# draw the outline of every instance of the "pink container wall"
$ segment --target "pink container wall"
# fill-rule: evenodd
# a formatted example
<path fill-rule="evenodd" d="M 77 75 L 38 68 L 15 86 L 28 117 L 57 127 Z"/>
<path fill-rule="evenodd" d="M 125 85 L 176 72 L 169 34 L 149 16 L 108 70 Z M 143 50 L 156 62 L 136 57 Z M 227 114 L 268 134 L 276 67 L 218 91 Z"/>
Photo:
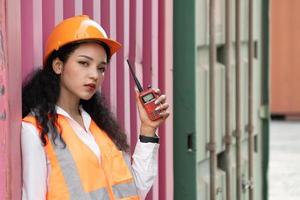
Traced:
<path fill-rule="evenodd" d="M 129 141 L 133 150 L 139 131 L 139 124 L 135 102 L 134 91 L 134 83 L 129 73 L 128 67 L 125 62 L 127 58 L 133 63 L 138 77 L 145 87 L 150 84 L 154 87 L 159 87 L 169 98 L 168 102 L 172 105 L 172 71 L 173 65 L 172 50 L 172 0 L 143 0 L 51 0 L 43 1 L 39 0 L 0 0 L 1 5 L 7 3 L 6 16 L 1 16 L 0 26 L 8 29 L 8 40 L 7 48 L 8 57 L 14 56 L 11 62 L 14 66 L 13 71 L 0 70 L 0 86 L 4 83 L 11 89 L 8 93 L 0 97 L 0 115 L 7 103 L 13 101 L 17 105 L 8 109 L 7 114 L 11 120 L 1 121 L 0 140 L 7 145 L 0 145 L 0 199 L 5 199 L 11 190 L 17 195 L 8 199 L 19 199 L 20 191 L 20 158 L 19 137 L 21 109 L 21 78 L 12 77 L 13 73 L 20 76 L 22 71 L 22 81 L 33 69 L 42 65 L 42 59 L 44 42 L 53 27 L 63 19 L 75 15 L 85 14 L 97 21 L 103 26 L 109 36 L 123 44 L 123 49 L 112 58 L 102 89 L 119 121 L 128 134 Z M 159 129 L 159 134 L 161 138 L 161 143 L 159 155 L 159 175 L 153 188 L 149 193 L 147 199 L 152 200 L 157 199 L 164 200 L 173 199 L 173 123 L 171 115 L 166 124 Z M 15 167 L 13 175 L 10 171 L 12 163 Z M 2 20 L 6 17 L 7 26 L 3 25 Z M 20 31 L 12 34 L 13 29 L 18 29 Z M 9 51 L 16 47 L 16 53 Z M 14 123 L 13 130 L 8 131 Z M 13 35 L 16 38 L 13 45 Z M 12 146 L 17 147 L 12 150 Z M 11 138 L 12 133 L 15 137 Z"/>
<path fill-rule="evenodd" d="M 0 78 L 0 199 L 20 199 L 21 189 L 21 167 L 20 144 L 20 130 L 21 108 L 21 94 L 20 90 L 21 86 L 21 41 L 20 18 L 20 0 L 8 0 L 10 1 L 0 0 Z"/>

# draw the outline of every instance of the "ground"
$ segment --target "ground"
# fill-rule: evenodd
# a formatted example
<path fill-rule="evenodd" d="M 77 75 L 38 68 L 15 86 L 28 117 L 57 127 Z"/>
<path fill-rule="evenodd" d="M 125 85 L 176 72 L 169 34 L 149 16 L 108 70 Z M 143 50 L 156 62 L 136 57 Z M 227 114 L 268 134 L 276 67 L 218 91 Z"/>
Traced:
<path fill-rule="evenodd" d="M 270 129 L 270 151 L 269 174 L 269 200 L 300 200 L 300 121 L 272 121 Z"/>

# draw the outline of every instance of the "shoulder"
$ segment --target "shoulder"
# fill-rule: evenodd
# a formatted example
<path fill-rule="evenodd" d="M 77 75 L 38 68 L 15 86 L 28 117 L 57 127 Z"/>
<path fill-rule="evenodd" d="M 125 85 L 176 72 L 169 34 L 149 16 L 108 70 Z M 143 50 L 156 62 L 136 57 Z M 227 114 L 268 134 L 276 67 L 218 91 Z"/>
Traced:
<path fill-rule="evenodd" d="M 37 133 L 38 131 L 36 124 L 35 119 L 34 117 L 30 118 L 28 117 L 26 117 L 22 119 L 21 130 L 22 135 L 30 133 Z"/>
<path fill-rule="evenodd" d="M 30 111 L 32 112 L 29 112 L 26 116 L 22 118 L 22 122 L 32 123 L 33 124 L 37 122 L 36 119 L 37 114 L 36 113 L 35 111 Z"/>
<path fill-rule="evenodd" d="M 21 131 L 22 137 L 25 135 L 39 135 L 40 129 L 40 125 L 39 127 L 36 117 L 32 114 L 30 114 L 28 115 L 22 119 Z"/>
<path fill-rule="evenodd" d="M 22 148 L 27 148 L 25 147 L 32 148 L 36 147 L 40 148 L 42 146 L 41 141 L 39 136 L 39 132 L 37 128 L 31 123 L 24 121 L 22 121 L 21 132 L 21 144 Z"/>

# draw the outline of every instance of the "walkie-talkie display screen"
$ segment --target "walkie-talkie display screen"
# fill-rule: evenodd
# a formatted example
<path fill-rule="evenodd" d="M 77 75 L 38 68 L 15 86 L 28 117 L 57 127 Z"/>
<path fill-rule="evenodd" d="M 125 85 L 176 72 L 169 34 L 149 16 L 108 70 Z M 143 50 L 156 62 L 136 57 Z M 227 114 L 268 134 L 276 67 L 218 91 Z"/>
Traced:
<path fill-rule="evenodd" d="M 144 103 L 145 103 L 149 102 L 155 98 L 153 94 L 151 93 L 148 94 L 142 97 Z"/>

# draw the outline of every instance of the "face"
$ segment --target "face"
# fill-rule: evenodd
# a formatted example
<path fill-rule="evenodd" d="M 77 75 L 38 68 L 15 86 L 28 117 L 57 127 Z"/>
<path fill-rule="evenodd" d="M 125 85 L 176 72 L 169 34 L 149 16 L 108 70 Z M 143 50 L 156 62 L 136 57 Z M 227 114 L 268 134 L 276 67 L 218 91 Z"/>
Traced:
<path fill-rule="evenodd" d="M 59 64 L 56 64 L 54 60 L 53 68 L 56 73 L 60 74 L 61 96 L 67 98 L 71 99 L 72 98 L 77 100 L 82 99 L 86 100 L 90 99 L 101 85 L 104 79 L 104 75 L 107 65 L 107 56 L 105 51 L 103 47 L 96 43 L 85 43 L 87 44 L 82 44 L 72 53 L 64 64 L 57 59 L 61 66 L 61 70 L 59 70 Z"/>

